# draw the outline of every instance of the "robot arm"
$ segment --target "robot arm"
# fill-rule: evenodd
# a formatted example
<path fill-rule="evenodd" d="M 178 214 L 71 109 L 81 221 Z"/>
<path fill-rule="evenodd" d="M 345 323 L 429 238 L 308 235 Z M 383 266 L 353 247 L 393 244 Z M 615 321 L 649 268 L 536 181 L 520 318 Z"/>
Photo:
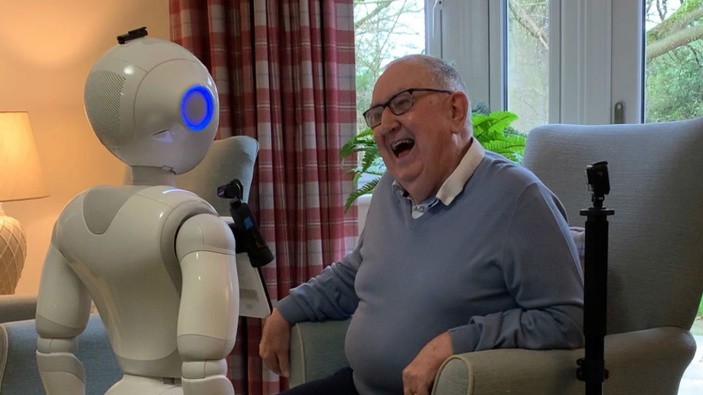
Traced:
<path fill-rule="evenodd" d="M 185 395 L 196 394 L 233 395 L 234 391 L 230 381 L 226 378 L 227 365 L 225 358 L 233 348 L 235 342 L 239 309 L 239 292 L 235 253 L 235 241 L 227 225 L 216 216 L 209 214 L 200 214 L 188 219 L 179 230 L 176 241 L 176 250 L 182 273 L 182 294 L 178 322 L 178 350 L 183 360 L 182 373 L 182 384 Z"/>
<path fill-rule="evenodd" d="M 85 373 L 82 365 L 74 354 L 77 348 L 76 336 L 83 332 L 87 324 L 90 312 L 90 299 L 89 294 L 64 257 L 52 242 L 45 260 L 39 293 L 36 317 L 36 328 L 38 335 L 37 351 L 36 355 L 38 368 L 47 395 L 65 395 L 85 394 Z"/>

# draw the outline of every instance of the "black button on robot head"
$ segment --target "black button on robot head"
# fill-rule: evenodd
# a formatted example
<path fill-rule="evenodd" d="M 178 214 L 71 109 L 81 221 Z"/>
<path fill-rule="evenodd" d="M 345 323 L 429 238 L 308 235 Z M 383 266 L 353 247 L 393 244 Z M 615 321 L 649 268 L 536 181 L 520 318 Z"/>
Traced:
<path fill-rule="evenodd" d="M 148 35 L 147 28 L 145 27 L 140 27 L 140 28 L 128 31 L 128 33 L 121 35 L 117 36 L 117 40 L 119 44 L 124 44 L 132 40 L 139 38 L 144 37 Z"/>

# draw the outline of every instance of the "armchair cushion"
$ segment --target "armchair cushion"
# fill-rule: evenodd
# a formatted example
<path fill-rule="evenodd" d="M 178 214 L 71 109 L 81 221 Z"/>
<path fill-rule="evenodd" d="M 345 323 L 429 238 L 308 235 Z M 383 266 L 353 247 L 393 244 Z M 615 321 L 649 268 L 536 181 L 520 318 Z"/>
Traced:
<path fill-rule="evenodd" d="M 44 393 L 36 363 L 37 334 L 34 319 L 20 321 L 8 322 L 0 324 L 0 393 L 5 394 L 40 395 Z M 90 317 L 86 330 L 77 337 L 78 343 L 77 355 L 85 369 L 87 382 L 86 393 L 91 394 L 102 394 L 121 378 L 122 374 L 113 351 L 105 334 L 103 325 L 98 315 L 94 314 Z"/>
<path fill-rule="evenodd" d="M 703 289 L 703 203 L 703 178 L 699 174 L 703 166 L 703 117 L 684 121 L 643 124 L 595 125 L 574 125 L 558 124 L 542 125 L 530 131 L 522 164 L 531 170 L 559 197 L 565 208 L 571 225 L 581 225 L 586 221 L 579 211 L 592 205 L 584 174 L 587 165 L 600 161 L 607 161 L 611 188 L 603 203 L 616 212 L 609 218 L 608 271 L 608 333 L 620 333 L 657 327 L 672 326 L 688 329 L 693 323 Z"/>
<path fill-rule="evenodd" d="M 325 377 L 348 365 L 344 350 L 344 339 L 350 320 L 343 321 L 327 321 L 323 323 L 303 322 L 296 324 L 292 327 L 290 347 L 290 375 L 289 382 L 292 387 L 313 380 Z"/>
<path fill-rule="evenodd" d="M 232 136 L 214 142 L 202 162 L 191 170 L 176 177 L 176 186 L 193 192 L 210 203 L 221 216 L 229 216 L 229 200 L 217 197 L 217 187 L 228 183 L 236 178 L 241 181 L 243 189 L 243 201 L 247 202 L 252 181 L 255 162 L 258 154 L 259 144 L 255 139 L 247 136 Z"/>

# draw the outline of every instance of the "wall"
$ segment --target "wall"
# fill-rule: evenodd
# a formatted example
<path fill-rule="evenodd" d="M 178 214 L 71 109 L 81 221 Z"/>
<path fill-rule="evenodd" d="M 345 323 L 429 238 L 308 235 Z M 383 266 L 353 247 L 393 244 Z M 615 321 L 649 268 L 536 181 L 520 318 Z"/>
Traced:
<path fill-rule="evenodd" d="M 125 166 L 104 148 L 90 128 L 83 109 L 83 89 L 86 77 L 93 63 L 107 50 L 117 44 L 116 36 L 138 27 L 147 26 L 151 37 L 169 39 L 168 0 L 70 0 L 66 1 L 44 0 L 25 0 L 21 1 L 0 1 L 0 103 L 0 111 L 28 111 L 45 177 L 51 197 L 20 202 L 8 202 L 3 204 L 6 213 L 20 221 L 27 235 L 28 255 L 16 294 L 37 294 L 43 262 L 49 243 L 52 227 L 62 208 L 72 197 L 91 186 L 103 184 L 121 184 Z"/>

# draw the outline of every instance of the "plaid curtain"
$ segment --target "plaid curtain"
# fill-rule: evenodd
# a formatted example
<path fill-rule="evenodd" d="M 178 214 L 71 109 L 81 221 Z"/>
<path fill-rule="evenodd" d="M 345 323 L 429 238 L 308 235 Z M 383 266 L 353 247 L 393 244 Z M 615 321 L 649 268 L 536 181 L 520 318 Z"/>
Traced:
<path fill-rule="evenodd" d="M 339 259 L 354 247 L 358 235 L 356 206 L 345 213 L 343 206 L 352 186 L 338 155 L 341 146 L 354 135 L 356 122 L 353 11 L 352 0 L 170 0 L 171 39 L 192 51 L 210 70 L 217 84 L 221 108 L 219 138 L 235 135 L 248 135 L 258 140 L 260 148 L 249 200 L 263 233 L 275 255 L 275 261 L 262 268 L 270 296 L 274 301 L 287 295 L 290 289 L 320 272 L 325 265 Z M 273 394 L 287 388 L 287 383 L 263 367 L 258 352 L 262 320 L 247 318 L 240 321 L 236 346 L 229 359 L 230 375 L 238 394 Z"/>

